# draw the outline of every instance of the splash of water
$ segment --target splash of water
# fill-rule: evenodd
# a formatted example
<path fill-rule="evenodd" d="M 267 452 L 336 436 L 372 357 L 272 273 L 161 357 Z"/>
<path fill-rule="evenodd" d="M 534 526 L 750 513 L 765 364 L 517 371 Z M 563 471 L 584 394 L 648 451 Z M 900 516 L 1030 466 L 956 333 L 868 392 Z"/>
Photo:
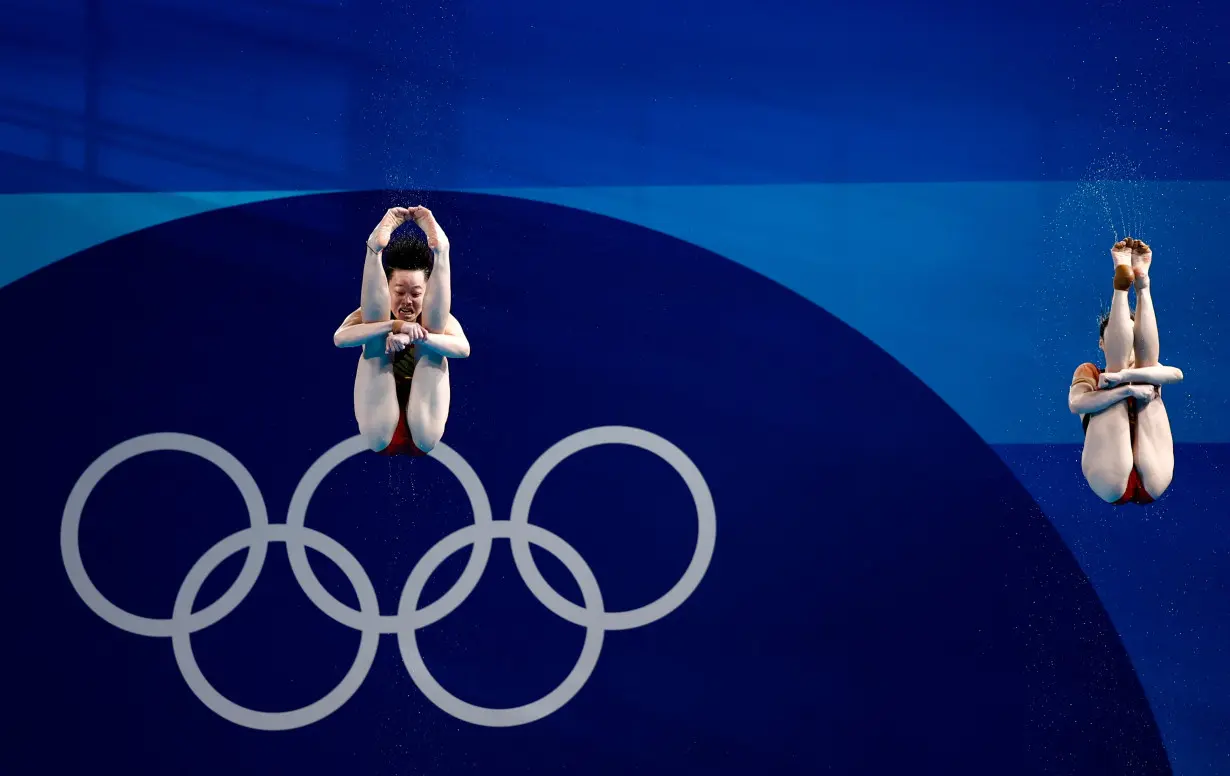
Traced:
<path fill-rule="evenodd" d="M 1074 190 L 1061 201 L 1052 218 L 1048 230 L 1051 253 L 1056 263 L 1057 276 L 1077 285 L 1075 291 L 1090 298 L 1103 299 L 1105 288 L 1105 275 L 1090 272 L 1090 259 L 1094 256 L 1105 256 L 1111 244 L 1130 236 L 1147 242 L 1169 232 L 1171 217 L 1164 191 L 1158 181 L 1144 176 L 1138 163 L 1122 154 L 1111 153 L 1092 162 L 1078 181 Z"/>
<path fill-rule="evenodd" d="M 1061 207 L 1061 211 L 1085 210 L 1086 216 L 1104 224 L 1114 242 L 1129 236 L 1147 240 L 1146 230 L 1155 224 L 1159 215 L 1162 193 L 1156 181 L 1146 179 L 1141 173 L 1139 164 L 1121 154 L 1112 154 L 1092 162 L 1078 183 L 1076 190 Z"/>
<path fill-rule="evenodd" d="M 1046 222 L 1044 279 L 1023 310 L 1036 321 L 1035 344 L 1044 362 L 1054 364 L 1059 371 L 1068 370 L 1095 355 L 1097 318 L 1110 302 L 1111 245 L 1126 237 L 1163 241 L 1168 234 L 1170 215 L 1162 186 L 1142 173 L 1141 165 L 1123 154 L 1111 153 L 1092 161 L 1071 190 L 1058 203 Z M 1038 386 L 1038 423 L 1055 423 L 1058 415 L 1068 415 L 1065 404 L 1056 400 L 1053 383 Z M 1070 370 L 1059 379 L 1066 380 Z"/>

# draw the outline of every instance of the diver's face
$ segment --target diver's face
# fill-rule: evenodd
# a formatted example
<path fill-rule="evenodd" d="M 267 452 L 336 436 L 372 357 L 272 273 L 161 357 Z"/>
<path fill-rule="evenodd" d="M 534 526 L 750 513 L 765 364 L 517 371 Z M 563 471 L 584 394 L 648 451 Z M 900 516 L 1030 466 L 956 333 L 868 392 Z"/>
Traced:
<path fill-rule="evenodd" d="M 406 321 L 416 321 L 421 312 L 426 282 L 425 272 L 419 270 L 395 270 L 389 278 L 391 313 L 395 318 Z"/>

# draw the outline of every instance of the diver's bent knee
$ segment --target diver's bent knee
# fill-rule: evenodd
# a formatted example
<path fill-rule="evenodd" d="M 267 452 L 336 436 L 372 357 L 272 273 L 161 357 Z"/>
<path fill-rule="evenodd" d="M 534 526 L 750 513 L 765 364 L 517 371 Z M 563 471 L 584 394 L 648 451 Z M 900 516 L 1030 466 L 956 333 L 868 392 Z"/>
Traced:
<path fill-rule="evenodd" d="M 381 434 L 369 434 L 362 435 L 372 452 L 379 452 L 388 448 L 392 441 L 393 433 Z"/>
<path fill-rule="evenodd" d="M 441 440 L 444 432 L 443 424 L 431 422 L 412 417 L 409 423 L 410 436 L 417 448 L 425 453 L 430 453 Z"/>
<path fill-rule="evenodd" d="M 438 445 L 442 438 L 443 434 L 443 427 L 437 428 L 426 426 L 422 426 L 411 424 L 411 437 L 416 447 L 421 451 L 425 453 L 429 453 Z"/>
<path fill-rule="evenodd" d="M 360 435 L 373 452 L 379 452 L 388 448 L 392 442 L 396 429 L 396 423 L 391 424 L 380 424 L 366 428 L 360 425 Z"/>
<path fill-rule="evenodd" d="M 1144 467 L 1138 468 L 1141 486 L 1150 497 L 1154 499 L 1160 498 L 1169 488 L 1173 479 L 1173 468 L 1162 471 L 1157 471 Z"/>
<path fill-rule="evenodd" d="M 1122 499 L 1127 489 L 1128 481 L 1126 477 L 1121 481 L 1108 479 L 1098 479 L 1091 477 L 1087 477 L 1088 483 L 1095 494 L 1102 500 L 1108 503 L 1114 503 Z"/>
<path fill-rule="evenodd" d="M 1087 467 L 1084 473 L 1088 484 L 1097 496 L 1108 503 L 1113 503 L 1121 499 L 1126 492 L 1131 472 L 1131 461 L 1126 466 L 1102 465 Z"/>
<path fill-rule="evenodd" d="M 1127 485 L 1126 480 L 1121 487 L 1117 485 L 1109 486 L 1102 484 L 1100 485 L 1090 481 L 1090 485 L 1095 494 L 1106 503 L 1113 504 L 1121 500 L 1126 493 Z"/>

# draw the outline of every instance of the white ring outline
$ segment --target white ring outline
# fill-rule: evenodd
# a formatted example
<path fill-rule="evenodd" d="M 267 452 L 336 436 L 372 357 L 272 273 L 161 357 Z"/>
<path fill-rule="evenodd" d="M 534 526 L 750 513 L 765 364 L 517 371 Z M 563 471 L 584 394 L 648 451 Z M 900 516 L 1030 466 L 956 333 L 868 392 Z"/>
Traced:
<path fill-rule="evenodd" d="M 268 526 L 267 511 L 259 486 L 241 462 L 220 446 L 199 437 L 170 432 L 148 434 L 133 438 L 106 451 L 84 471 L 68 496 L 61 525 L 61 553 L 69 579 L 77 593 L 91 610 L 109 624 L 134 634 L 152 637 L 169 637 L 182 625 L 173 618 L 151 618 L 134 614 L 120 608 L 104 597 L 90 579 L 81 556 L 79 538 L 81 518 L 88 497 L 103 477 L 119 465 L 136 456 L 152 452 L 186 452 L 205 459 L 221 469 L 238 487 L 248 509 L 250 528 L 260 529 Z M 215 624 L 230 613 L 250 593 L 263 567 L 267 548 L 263 543 L 251 549 L 236 580 L 226 592 L 203 610 L 188 615 L 184 627 L 194 632 Z"/>
<path fill-rule="evenodd" d="M 313 724 L 339 709 L 361 686 L 372 666 L 381 634 L 396 634 L 405 667 L 424 696 L 449 715 L 476 725 L 504 727 L 526 724 L 552 714 L 576 696 L 596 667 L 606 631 L 637 628 L 667 616 L 694 592 L 711 562 L 716 536 L 716 516 L 711 493 L 701 473 L 683 451 L 660 436 L 627 426 L 605 426 L 580 431 L 555 444 L 535 461 L 517 489 L 509 520 L 494 521 L 485 487 L 463 457 L 442 443 L 430 453 L 456 476 L 468 495 L 475 522 L 450 534 L 428 550 L 408 575 L 395 616 L 381 616 L 370 578 L 354 556 L 335 540 L 305 525 L 308 504 L 324 478 L 344 461 L 369 449 L 359 435 L 343 441 L 319 457 L 298 482 L 285 524 L 269 524 L 261 491 L 246 468 L 226 450 L 207 440 L 180 433 L 149 434 L 128 440 L 101 454 L 78 479 L 67 500 L 61 527 L 61 554 L 72 585 L 89 609 L 113 626 L 138 635 L 171 638 L 176 661 L 189 687 L 208 708 L 232 723 L 259 730 L 288 730 Z M 219 541 L 198 559 L 181 583 L 170 618 L 145 618 L 120 609 L 102 595 L 86 574 L 79 547 L 80 522 L 86 501 L 103 476 L 133 456 L 156 451 L 185 451 L 213 462 L 236 483 L 248 509 L 250 526 Z M 667 593 L 645 606 L 622 612 L 605 612 L 599 585 L 581 555 L 560 537 L 529 522 L 529 510 L 535 492 L 555 466 L 578 451 L 601 444 L 625 444 L 652 452 L 672 466 L 688 487 L 697 510 L 698 542 L 685 573 Z M 294 577 L 310 600 L 330 618 L 361 632 L 360 645 L 354 663 L 338 685 L 318 701 L 290 712 L 262 712 L 239 706 L 216 691 L 201 672 L 191 648 L 190 635 L 221 620 L 246 598 L 263 567 L 269 541 L 286 543 Z M 430 674 L 419 651 L 415 632 L 444 618 L 464 602 L 482 577 L 494 538 L 509 538 L 517 570 L 533 594 L 555 615 L 587 629 L 578 662 L 559 686 L 538 700 L 513 708 L 493 709 L 472 705 L 450 694 Z M 359 598 L 358 612 L 329 595 L 312 572 L 305 552 L 309 546 L 324 554 L 344 572 Z M 556 556 L 573 575 L 582 593 L 584 606 L 573 604 L 549 586 L 534 562 L 529 546 L 534 543 Z M 448 592 L 422 610 L 415 609 L 428 579 L 445 559 L 468 545 L 472 551 L 464 572 Z M 230 588 L 213 603 L 196 613 L 191 609 L 207 576 L 226 558 L 246 548 L 244 568 Z"/>
<path fill-rule="evenodd" d="M 492 537 L 484 532 L 473 545 L 470 558 L 460 576 L 450 590 L 419 612 L 385 617 L 375 611 L 374 617 L 355 610 L 335 598 L 322 586 L 312 570 L 303 543 L 288 538 L 286 545 L 293 574 L 309 599 L 323 612 L 339 623 L 356 630 L 392 634 L 410 625 L 402 619 L 413 615 L 415 627 L 423 627 L 435 623 L 459 607 L 477 586 L 489 559 Z M 304 474 L 294 492 L 288 512 L 287 525 L 293 528 L 304 527 L 310 501 L 321 482 L 344 461 L 371 449 L 361 437 L 354 437 L 335 446 L 322 455 Z M 478 476 L 463 457 L 441 442 L 428 454 L 451 471 L 464 489 L 469 500 L 475 524 L 486 525 L 492 522 L 492 512 L 487 494 Z"/>
<path fill-rule="evenodd" d="M 590 428 L 566 437 L 543 453 L 527 471 L 514 497 L 510 520 L 514 527 L 529 526 L 530 506 L 537 491 L 549 473 L 565 459 L 587 448 L 608 444 L 630 445 L 652 453 L 671 465 L 687 485 L 697 511 L 698 532 L 693 557 L 678 582 L 666 593 L 651 603 L 623 612 L 601 612 L 597 625 L 605 630 L 625 630 L 641 627 L 665 617 L 684 602 L 698 586 L 711 561 L 716 541 L 716 512 L 711 493 L 700 471 L 682 450 L 662 437 L 637 428 L 618 426 Z M 555 615 L 581 627 L 591 627 L 589 607 L 579 607 L 555 591 L 540 573 L 529 547 L 529 536 L 514 528 L 510 538 L 515 564 L 521 576 L 537 599 Z"/>
<path fill-rule="evenodd" d="M 175 660 L 188 686 L 203 704 L 220 716 L 235 724 L 257 730 L 274 731 L 290 730 L 316 723 L 341 708 L 361 686 L 372 666 L 378 649 L 379 633 L 362 630 L 354 663 L 336 687 L 320 699 L 302 708 L 279 712 L 264 712 L 243 707 L 220 694 L 205 677 L 196 660 L 191 644 L 191 631 L 183 630 L 172 634 L 171 639 Z M 296 530 L 284 524 L 272 524 L 260 529 L 248 528 L 230 535 L 205 552 L 187 573 L 175 599 L 173 620 L 187 616 L 201 587 L 212 572 L 231 555 L 245 548 L 264 547 L 270 542 L 288 542 L 292 536 L 330 558 L 343 572 L 354 589 L 362 610 L 378 613 L 378 601 L 370 579 L 356 558 L 339 543 L 324 534 L 305 528 Z"/>
<path fill-rule="evenodd" d="M 414 628 L 398 632 L 398 645 L 407 671 L 422 693 L 439 708 L 459 720 L 486 727 L 508 727 L 531 723 L 552 714 L 571 700 L 584 686 L 597 664 L 604 639 L 604 632 L 599 626 L 588 626 L 577 663 L 561 683 L 542 698 L 520 706 L 500 709 L 476 706 L 458 698 L 443 688 L 427 668 L 418 647 Z M 474 524 L 455 531 L 428 550 L 412 571 L 401 598 L 398 612 L 416 606 L 426 582 L 443 561 L 466 545 L 492 538 L 509 538 L 517 528 L 508 521 L 496 521 L 486 527 Z M 591 570 L 578 553 L 558 536 L 538 526 L 528 525 L 521 529 L 527 540 L 548 550 L 572 573 L 580 588 L 587 608 L 602 611 L 601 592 Z"/>

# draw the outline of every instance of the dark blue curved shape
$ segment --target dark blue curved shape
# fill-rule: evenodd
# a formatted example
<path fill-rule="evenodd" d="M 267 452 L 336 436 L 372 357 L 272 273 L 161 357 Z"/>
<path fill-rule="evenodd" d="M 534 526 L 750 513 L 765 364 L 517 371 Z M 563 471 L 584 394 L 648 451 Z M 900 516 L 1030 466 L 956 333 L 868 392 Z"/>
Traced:
<path fill-rule="evenodd" d="M 560 208 L 491 197 L 432 194 L 429 199 L 454 241 L 455 311 L 473 341 L 473 358 L 453 364 L 454 406 L 445 441 L 472 462 L 502 518 L 525 470 L 551 443 L 588 426 L 625 423 L 663 435 L 691 455 L 713 489 L 719 523 L 716 556 L 697 592 L 671 616 L 645 628 L 608 634 L 596 672 L 575 700 L 543 721 L 511 729 L 474 728 L 440 713 L 411 684 L 390 637 L 385 637 L 370 675 L 346 706 L 317 725 L 285 733 L 253 733 L 214 716 L 183 685 L 168 642 L 121 633 L 89 612 L 66 581 L 58 550 L 59 513 L 76 478 L 104 449 L 143 432 L 170 430 L 202 435 L 233 452 L 260 482 L 274 520 L 281 520 L 298 478 L 323 451 L 355 432 L 350 397 L 356 351 L 333 350 L 329 333 L 356 306 L 363 239 L 387 202 L 383 195 L 345 194 L 260 203 L 161 226 L 96 247 L 0 290 L 0 310 L 28 336 L 28 350 L 10 353 L 9 426 L 25 456 L 9 464 L 0 502 L 15 505 L 2 580 L 16 596 L 7 644 L 11 706 L 24 710 L 10 750 L 18 770 L 68 771 L 105 761 L 132 773 L 559 773 L 1164 774 L 1170 770 L 1144 694 L 1094 590 L 1040 510 L 996 455 L 923 384 L 857 333 L 784 288 L 703 250 L 628 224 Z M 241 501 L 219 471 L 179 454 L 133 460 L 105 478 L 87 506 L 81 537 L 85 563 L 98 587 L 123 608 L 167 617 L 181 578 L 206 548 L 244 525 Z M 696 532 L 686 488 L 664 464 L 637 450 L 597 448 L 567 460 L 544 483 L 531 518 L 570 542 L 592 566 L 610 610 L 637 607 L 665 592 L 687 565 Z M 277 711 L 313 702 L 338 681 L 351 662 L 358 636 L 320 614 L 294 584 L 282 549 L 273 547 L 258 587 L 230 617 L 192 637 L 202 669 L 224 695 L 251 707 Z M 562 679 L 579 651 L 581 633 L 535 604 L 499 542 L 481 585 L 457 612 L 419 634 L 427 663 L 446 689 L 476 704 L 511 706 L 538 698 Z M 435 463 L 363 457 L 340 466 L 317 495 L 307 521 L 351 550 L 368 571 L 388 614 L 414 562 L 437 540 L 470 520 L 459 488 Z M 209 580 L 198 606 L 217 597 L 240 565 L 236 556 Z M 343 601 L 355 598 L 338 572 L 316 556 L 317 573 Z M 579 598 L 560 565 L 541 554 L 543 572 L 566 596 Z M 464 552 L 432 579 L 432 599 L 456 577 Z"/>

